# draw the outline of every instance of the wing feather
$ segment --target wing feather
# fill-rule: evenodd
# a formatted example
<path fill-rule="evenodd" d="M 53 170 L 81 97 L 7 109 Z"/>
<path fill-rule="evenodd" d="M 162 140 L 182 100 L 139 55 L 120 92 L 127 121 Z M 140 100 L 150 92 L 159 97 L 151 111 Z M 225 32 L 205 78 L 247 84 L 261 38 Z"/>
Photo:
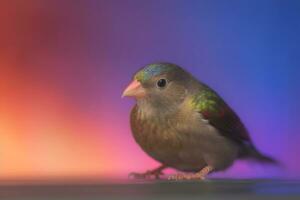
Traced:
<path fill-rule="evenodd" d="M 235 141 L 241 144 L 248 143 L 252 143 L 247 130 L 237 115 L 225 102 L 218 94 L 211 89 L 206 87 L 203 89 L 193 97 L 192 104 L 197 111 L 202 114 L 205 119 L 209 121 L 210 124 L 219 130 L 222 135 Z"/>

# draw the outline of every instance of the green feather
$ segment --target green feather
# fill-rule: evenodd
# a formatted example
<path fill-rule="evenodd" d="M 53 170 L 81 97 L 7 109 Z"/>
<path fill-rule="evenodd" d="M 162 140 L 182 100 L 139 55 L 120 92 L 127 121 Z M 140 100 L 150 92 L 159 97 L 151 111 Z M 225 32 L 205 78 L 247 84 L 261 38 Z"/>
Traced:
<path fill-rule="evenodd" d="M 192 104 L 193 106 L 198 112 L 203 113 L 209 114 L 211 116 L 216 116 L 223 110 L 221 109 L 224 103 L 220 97 L 214 92 L 208 88 L 206 88 L 204 89 L 193 97 L 192 100 Z"/>
<path fill-rule="evenodd" d="M 223 135 L 232 139 L 240 143 L 244 141 L 251 141 L 247 131 L 243 124 L 239 118 L 235 113 L 222 99 L 219 95 L 209 88 L 205 87 L 195 95 L 192 98 L 191 104 L 196 111 L 202 114 L 203 117 L 208 120 L 211 125 L 220 130 Z"/>
<path fill-rule="evenodd" d="M 144 68 L 135 74 L 134 78 L 139 81 L 144 82 L 155 76 L 171 71 L 173 69 L 175 69 L 170 65 L 166 65 L 163 63 L 160 63 L 156 64 L 152 64 L 148 65 Z"/>

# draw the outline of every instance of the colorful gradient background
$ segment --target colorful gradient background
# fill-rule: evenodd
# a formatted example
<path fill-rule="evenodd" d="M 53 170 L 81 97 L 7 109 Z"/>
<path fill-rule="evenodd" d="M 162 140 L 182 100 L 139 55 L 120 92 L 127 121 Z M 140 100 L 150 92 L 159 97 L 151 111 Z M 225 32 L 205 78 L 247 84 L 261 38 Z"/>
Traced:
<path fill-rule="evenodd" d="M 0 2 L 0 179 L 28 179 L 72 177 L 126 177 L 129 171 L 144 171 L 158 164 L 147 156 L 135 143 L 131 135 L 129 124 L 129 113 L 134 101 L 130 99 L 121 99 L 121 93 L 129 82 L 133 73 L 143 65 L 157 61 L 167 61 L 179 64 L 218 91 L 240 116 L 248 128 L 258 148 L 282 161 L 284 167 L 280 169 L 243 162 L 238 162 L 228 171 L 214 175 L 221 177 L 278 177 L 295 178 L 300 177 L 300 126 L 298 114 L 300 110 L 299 71 L 300 59 L 300 1 L 268 0 L 247 1 L 231 0 L 227 1 L 217 0 L 202 1 L 196 0 L 109 0 L 105 1 L 93 0 L 44 0 L 10 1 Z"/>

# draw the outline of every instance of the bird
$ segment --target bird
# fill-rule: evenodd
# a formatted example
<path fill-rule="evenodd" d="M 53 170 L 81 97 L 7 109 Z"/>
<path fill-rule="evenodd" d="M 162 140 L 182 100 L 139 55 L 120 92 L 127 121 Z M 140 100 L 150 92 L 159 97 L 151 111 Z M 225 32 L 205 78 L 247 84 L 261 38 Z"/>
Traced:
<path fill-rule="evenodd" d="M 136 142 L 142 149 L 147 154 L 161 164 L 158 168 L 141 173 L 131 173 L 130 176 L 137 178 L 152 178 L 159 179 L 166 168 L 172 168 L 181 172 L 169 176 L 169 180 L 192 180 L 197 179 L 202 180 L 206 178 L 208 174 L 218 171 L 222 171 L 230 167 L 236 160 L 243 159 L 250 159 L 259 162 L 270 164 L 276 164 L 277 160 L 260 152 L 255 146 L 245 126 L 239 117 L 235 112 L 222 98 L 219 94 L 207 85 L 196 78 L 190 73 L 176 64 L 164 62 L 149 64 L 143 67 L 134 74 L 132 81 L 123 92 L 122 97 L 134 97 L 136 103 L 133 107 L 130 114 L 130 124 L 132 134 Z"/>

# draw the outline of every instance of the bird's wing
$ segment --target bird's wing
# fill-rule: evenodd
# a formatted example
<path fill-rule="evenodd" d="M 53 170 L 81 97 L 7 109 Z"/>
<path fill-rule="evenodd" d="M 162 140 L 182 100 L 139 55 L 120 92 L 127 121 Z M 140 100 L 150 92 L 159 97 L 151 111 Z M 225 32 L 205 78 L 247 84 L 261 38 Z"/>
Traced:
<path fill-rule="evenodd" d="M 198 112 L 201 113 L 204 119 L 208 120 L 210 124 L 219 130 L 222 135 L 235 141 L 241 144 L 244 143 L 251 143 L 251 140 L 247 131 L 243 124 L 239 118 L 231 108 L 224 102 L 220 96 L 209 88 L 205 87 L 195 95 L 193 96 L 192 101 L 193 108 Z"/>

